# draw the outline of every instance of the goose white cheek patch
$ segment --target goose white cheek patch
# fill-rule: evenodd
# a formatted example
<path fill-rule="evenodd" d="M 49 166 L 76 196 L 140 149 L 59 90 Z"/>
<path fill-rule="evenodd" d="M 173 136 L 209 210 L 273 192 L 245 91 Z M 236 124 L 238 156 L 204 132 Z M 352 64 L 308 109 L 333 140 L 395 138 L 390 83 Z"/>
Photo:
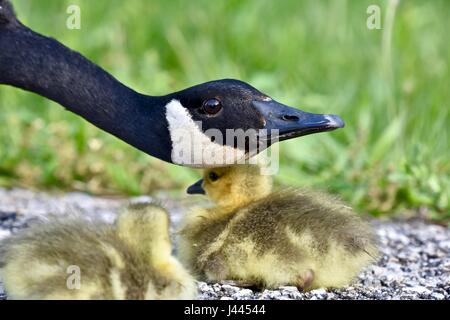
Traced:
<path fill-rule="evenodd" d="M 246 157 L 244 150 L 222 144 L 224 138 L 220 130 L 208 129 L 209 136 L 214 136 L 214 143 L 201 129 L 201 122 L 195 122 L 187 110 L 181 104 L 178 100 L 172 100 L 166 106 L 166 115 L 172 144 L 171 159 L 173 163 L 194 167 L 203 167 L 234 164 Z"/>

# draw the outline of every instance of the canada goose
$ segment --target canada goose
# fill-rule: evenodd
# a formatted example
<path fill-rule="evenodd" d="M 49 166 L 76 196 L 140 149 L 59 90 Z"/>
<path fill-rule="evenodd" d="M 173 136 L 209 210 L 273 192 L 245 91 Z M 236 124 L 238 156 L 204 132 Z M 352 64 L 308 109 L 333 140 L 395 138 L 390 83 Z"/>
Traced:
<path fill-rule="evenodd" d="M 185 219 L 184 225 L 180 232 L 179 255 L 182 262 L 201 278 L 207 281 L 234 280 L 272 288 L 284 285 L 292 285 L 304 289 L 323 287 L 338 288 L 349 284 L 363 268 L 369 265 L 377 256 L 377 250 L 373 234 L 369 226 L 347 206 L 329 195 L 291 188 L 272 193 L 271 176 L 259 174 L 260 166 L 238 165 L 228 167 L 205 169 L 203 179 L 188 188 L 188 193 L 206 193 L 215 204 L 214 208 L 195 208 Z"/>
<path fill-rule="evenodd" d="M 37 224 L 6 240 L 1 245 L 0 274 L 9 297 L 16 299 L 195 299 L 197 291 L 196 282 L 175 258 L 171 254 L 171 243 L 169 237 L 169 222 L 167 212 L 160 207 L 150 204 L 133 204 L 119 216 L 115 225 L 97 221 L 88 221 L 80 217 L 62 218 L 55 217 L 45 224 Z"/>
<path fill-rule="evenodd" d="M 208 167 L 215 161 L 216 166 L 252 156 L 274 142 L 314 133 L 333 130 L 344 126 L 343 122 L 337 115 L 323 115 L 307 113 L 281 104 L 246 83 L 236 80 L 227 79 L 208 82 L 162 96 L 150 96 L 141 94 L 125 86 L 105 71 L 78 53 L 66 47 L 54 39 L 43 36 L 24 26 L 16 17 L 9 1 L 0 0 L 0 83 L 13 86 L 39 94 L 60 104 L 70 111 L 79 115 L 96 126 L 110 133 L 142 151 L 167 162 L 194 167 Z M 227 129 L 258 130 L 252 137 L 256 143 L 249 146 L 245 144 L 236 145 L 235 139 L 225 139 Z M 220 152 L 228 156 L 221 159 L 210 160 L 208 155 L 194 151 L 207 149 L 214 153 Z M 214 129 L 222 134 L 223 139 L 212 138 L 209 129 Z M 186 136 L 199 138 L 192 143 Z"/>

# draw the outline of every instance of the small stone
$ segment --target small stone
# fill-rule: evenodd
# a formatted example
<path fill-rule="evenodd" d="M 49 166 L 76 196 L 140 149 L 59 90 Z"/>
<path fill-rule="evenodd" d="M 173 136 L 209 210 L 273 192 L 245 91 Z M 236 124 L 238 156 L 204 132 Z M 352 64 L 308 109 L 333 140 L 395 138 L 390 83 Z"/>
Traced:
<path fill-rule="evenodd" d="M 212 288 L 214 292 L 220 292 L 221 290 L 221 285 L 216 283 L 217 284 L 213 284 Z"/>
<path fill-rule="evenodd" d="M 298 288 L 294 286 L 280 286 L 279 289 L 282 290 L 286 290 L 290 291 L 295 290 L 293 291 L 298 291 Z"/>
<path fill-rule="evenodd" d="M 227 294 L 231 294 L 230 295 L 235 293 L 239 291 L 239 288 L 229 285 L 222 285 L 222 287 L 223 291 Z"/>
<path fill-rule="evenodd" d="M 375 265 L 370 268 L 372 272 L 373 275 L 378 276 L 382 275 L 385 271 L 385 269 L 379 266 L 377 266 Z"/>
<path fill-rule="evenodd" d="M 278 298 L 282 296 L 281 295 L 280 291 L 276 290 L 266 290 L 268 289 L 264 290 L 262 294 L 261 293 L 261 298 L 266 299 L 280 299 Z"/>
<path fill-rule="evenodd" d="M 286 287 L 281 287 L 279 288 L 282 295 L 283 296 L 288 297 L 291 299 L 301 299 L 301 295 L 297 287 L 291 286 L 284 286 Z"/>
<path fill-rule="evenodd" d="M 134 197 L 130 199 L 130 203 L 135 204 L 146 204 L 154 202 L 154 199 L 151 197 L 143 195 L 144 196 L 140 196 Z"/>
<path fill-rule="evenodd" d="M 450 250 L 450 240 L 445 240 L 447 241 L 443 241 L 439 243 L 439 247 L 443 250 L 447 252 L 449 252 Z"/>
<path fill-rule="evenodd" d="M 315 296 L 323 296 L 327 294 L 327 293 L 326 289 L 322 288 L 318 288 L 320 289 L 317 289 L 310 291 L 311 294 Z"/>
<path fill-rule="evenodd" d="M 417 286 L 413 287 L 408 287 L 404 288 L 404 292 L 405 291 L 409 293 L 411 292 L 416 293 L 419 295 L 429 295 L 431 293 L 430 290 L 425 287 L 421 286 Z"/>
<path fill-rule="evenodd" d="M 445 299 L 445 295 L 440 293 L 434 292 L 433 294 L 432 292 L 430 296 L 434 299 L 438 300 L 442 300 Z"/>
<path fill-rule="evenodd" d="M 248 297 L 253 295 L 253 291 L 249 289 L 243 289 L 239 291 L 239 294 L 242 296 L 246 296 Z"/>
<path fill-rule="evenodd" d="M 0 240 L 4 239 L 10 236 L 11 236 L 11 231 L 2 229 L 0 229 Z"/>
<path fill-rule="evenodd" d="M 209 288 L 208 284 L 207 283 L 202 281 L 198 281 L 197 285 L 198 285 L 199 288 L 203 290 L 204 289 Z"/>

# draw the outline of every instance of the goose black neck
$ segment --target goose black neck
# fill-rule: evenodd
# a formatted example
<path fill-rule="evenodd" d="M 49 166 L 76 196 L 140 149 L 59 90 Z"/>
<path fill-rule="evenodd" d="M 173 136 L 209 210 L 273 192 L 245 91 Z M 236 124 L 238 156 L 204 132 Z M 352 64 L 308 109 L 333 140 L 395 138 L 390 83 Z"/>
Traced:
<path fill-rule="evenodd" d="M 171 145 L 165 140 L 169 135 L 162 134 L 168 127 L 163 123 L 165 119 L 163 114 L 164 110 L 161 106 L 164 102 L 164 97 L 154 97 L 142 95 L 136 92 L 122 84 L 108 73 L 76 52 L 71 50 L 54 39 L 46 37 L 36 33 L 23 25 L 16 18 L 8 1 L 0 0 L 0 84 L 6 84 L 39 94 L 60 104 L 70 111 L 79 115 L 96 126 L 112 134 L 139 149 L 151 155 L 166 161 L 170 161 L 170 151 L 160 146 Z"/>

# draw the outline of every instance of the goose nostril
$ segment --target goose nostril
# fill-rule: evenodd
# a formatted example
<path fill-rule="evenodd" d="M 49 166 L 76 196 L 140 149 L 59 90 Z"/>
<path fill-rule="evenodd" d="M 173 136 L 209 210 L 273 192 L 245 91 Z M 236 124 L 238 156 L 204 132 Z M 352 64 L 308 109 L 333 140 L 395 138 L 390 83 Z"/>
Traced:
<path fill-rule="evenodd" d="M 282 118 L 283 120 L 288 121 L 299 121 L 299 117 L 294 115 L 283 115 Z"/>

